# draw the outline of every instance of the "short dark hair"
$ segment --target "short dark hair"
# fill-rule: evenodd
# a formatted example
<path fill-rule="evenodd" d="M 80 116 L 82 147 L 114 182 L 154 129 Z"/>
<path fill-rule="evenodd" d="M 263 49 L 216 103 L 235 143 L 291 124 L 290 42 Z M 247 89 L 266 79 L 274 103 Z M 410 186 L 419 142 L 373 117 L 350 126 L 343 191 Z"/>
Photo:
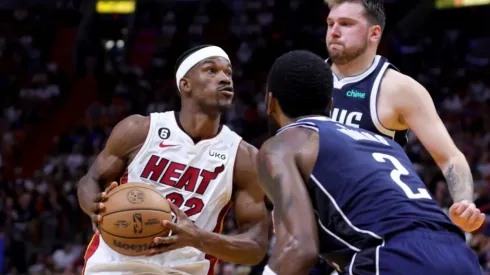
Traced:
<path fill-rule="evenodd" d="M 174 75 L 176 74 L 178 69 L 182 63 L 188 56 L 197 51 L 206 47 L 212 46 L 214 45 L 210 45 L 206 44 L 207 45 L 200 45 L 187 50 L 182 55 L 177 58 L 176 63 L 174 69 Z"/>
<path fill-rule="evenodd" d="M 295 50 L 282 55 L 275 61 L 270 70 L 268 77 L 267 89 L 277 100 L 284 114 L 291 118 L 309 115 L 328 115 L 331 102 L 333 86 L 333 75 L 329 66 L 323 58 L 311 52 L 302 50 Z"/>
<path fill-rule="evenodd" d="M 374 25 L 380 25 L 381 29 L 384 30 L 386 22 L 386 18 L 385 13 L 383 2 L 382 0 L 333 0 L 331 6 L 332 6 L 348 2 L 352 2 L 359 3 L 364 7 L 366 16 L 369 22 Z"/>

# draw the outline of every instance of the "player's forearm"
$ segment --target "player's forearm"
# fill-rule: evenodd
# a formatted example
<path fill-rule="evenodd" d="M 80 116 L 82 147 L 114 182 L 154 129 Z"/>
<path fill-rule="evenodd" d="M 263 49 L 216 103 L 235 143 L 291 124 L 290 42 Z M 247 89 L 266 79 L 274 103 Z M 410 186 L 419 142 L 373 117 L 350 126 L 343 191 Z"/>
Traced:
<path fill-rule="evenodd" d="M 232 262 L 238 264 L 255 265 L 261 262 L 265 256 L 267 249 L 267 241 L 261 242 L 254 239 L 249 232 L 237 235 L 233 235 L 229 236 L 205 231 L 200 232 L 200 243 L 195 246 L 203 252 L 214 256 L 225 261 Z"/>
<path fill-rule="evenodd" d="M 88 175 L 83 176 L 79 182 L 79 186 L 77 192 L 79 203 L 80 206 L 85 213 L 90 215 L 92 211 L 91 206 L 92 208 L 94 197 L 95 199 L 96 194 L 100 193 L 101 191 L 99 184 L 93 178 Z"/>
<path fill-rule="evenodd" d="M 451 158 L 444 162 L 439 165 L 442 171 L 447 182 L 450 193 L 454 202 L 458 202 L 464 200 L 473 201 L 473 192 L 474 188 L 472 174 L 468 163 L 466 159 L 463 154 L 459 154 L 459 155 Z"/>

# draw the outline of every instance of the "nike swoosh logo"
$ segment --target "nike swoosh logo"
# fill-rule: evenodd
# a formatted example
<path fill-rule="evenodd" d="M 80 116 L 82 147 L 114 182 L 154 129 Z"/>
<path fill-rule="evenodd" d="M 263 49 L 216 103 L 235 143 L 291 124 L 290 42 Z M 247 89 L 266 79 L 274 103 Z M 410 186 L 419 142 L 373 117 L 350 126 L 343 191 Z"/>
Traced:
<path fill-rule="evenodd" d="M 159 145 L 160 148 L 173 147 L 178 145 L 167 144 L 164 144 L 162 141 Z"/>

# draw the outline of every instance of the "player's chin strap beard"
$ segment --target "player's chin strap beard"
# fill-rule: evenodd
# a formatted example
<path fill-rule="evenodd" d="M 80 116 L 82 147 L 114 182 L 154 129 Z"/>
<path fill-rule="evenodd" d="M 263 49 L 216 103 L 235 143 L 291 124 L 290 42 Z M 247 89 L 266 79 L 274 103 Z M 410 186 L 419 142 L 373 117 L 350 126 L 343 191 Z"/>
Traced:
<path fill-rule="evenodd" d="M 223 57 L 231 63 L 229 58 L 225 51 L 221 48 L 217 46 L 208 46 L 197 51 L 191 54 L 183 60 L 177 70 L 176 75 L 176 81 L 177 87 L 180 93 L 180 84 L 179 86 L 180 81 L 190 69 L 198 63 L 208 58 L 213 57 Z"/>

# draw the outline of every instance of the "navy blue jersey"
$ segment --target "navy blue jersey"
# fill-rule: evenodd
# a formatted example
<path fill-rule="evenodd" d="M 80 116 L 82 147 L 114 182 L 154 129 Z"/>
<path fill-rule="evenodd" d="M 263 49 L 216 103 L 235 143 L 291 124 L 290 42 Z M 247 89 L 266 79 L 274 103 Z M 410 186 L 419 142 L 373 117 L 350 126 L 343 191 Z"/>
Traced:
<path fill-rule="evenodd" d="M 386 136 L 393 139 L 403 146 L 407 141 L 406 135 L 408 131 L 396 131 L 385 128 L 380 122 L 377 113 L 377 101 L 380 84 L 383 77 L 387 69 L 390 68 L 397 70 L 387 59 L 381 56 L 376 56 L 371 66 L 361 74 L 340 79 L 333 73 L 334 83 L 334 89 L 333 93 L 334 103 L 334 107 L 330 116 L 333 120 L 353 127 L 362 128 L 378 134 Z"/>
<path fill-rule="evenodd" d="M 464 241 L 464 234 L 449 218 L 432 198 L 401 146 L 393 140 L 363 129 L 347 126 L 333 121 L 325 117 L 309 117 L 284 127 L 278 133 L 292 127 L 305 127 L 319 132 L 319 153 L 312 173 L 306 185 L 315 211 L 318 217 L 318 227 L 321 255 L 326 259 L 344 266 L 354 253 L 383 244 L 384 240 L 402 232 L 418 229 L 430 230 L 452 234 Z"/>

